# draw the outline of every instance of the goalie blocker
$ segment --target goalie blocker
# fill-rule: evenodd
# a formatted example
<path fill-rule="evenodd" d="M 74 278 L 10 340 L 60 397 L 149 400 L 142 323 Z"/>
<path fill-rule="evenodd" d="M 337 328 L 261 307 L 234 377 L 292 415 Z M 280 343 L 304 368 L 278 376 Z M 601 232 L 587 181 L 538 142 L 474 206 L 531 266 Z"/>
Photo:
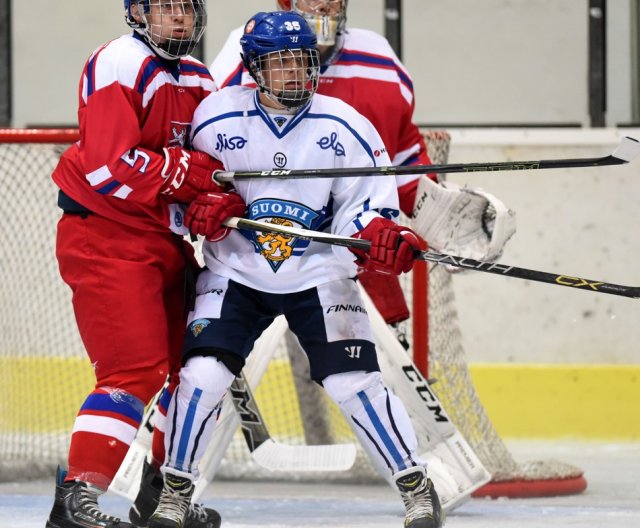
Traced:
<path fill-rule="evenodd" d="M 423 177 L 419 180 L 412 220 L 412 228 L 426 240 L 430 248 L 439 252 L 458 255 L 464 258 L 492 262 L 500 257 L 506 244 L 516 230 L 516 213 L 494 196 L 479 188 L 462 187 L 456 183 L 443 181 L 438 183 L 427 177 Z"/>

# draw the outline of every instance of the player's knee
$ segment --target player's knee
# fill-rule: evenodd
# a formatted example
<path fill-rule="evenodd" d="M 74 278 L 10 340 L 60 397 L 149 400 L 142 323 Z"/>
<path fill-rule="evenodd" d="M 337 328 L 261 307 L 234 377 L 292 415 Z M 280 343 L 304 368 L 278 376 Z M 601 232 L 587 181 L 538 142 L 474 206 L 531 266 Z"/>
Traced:
<path fill-rule="evenodd" d="M 362 396 L 366 395 L 367 400 L 372 400 L 385 395 L 385 388 L 380 371 L 369 372 L 361 371 L 354 371 L 330 375 L 322 381 L 322 385 L 333 401 L 348 413 L 352 414 L 358 409 L 362 409 Z"/>
<path fill-rule="evenodd" d="M 201 391 L 199 404 L 213 409 L 220 401 L 233 381 L 235 376 L 224 364 L 214 357 L 208 356 L 195 356 L 190 358 L 180 372 L 180 381 L 179 390 L 181 395 L 188 398 L 196 391 Z"/>
<path fill-rule="evenodd" d="M 143 368 L 139 368 L 121 371 L 99 379 L 98 385 L 104 387 L 114 387 L 122 390 L 134 396 L 142 401 L 146 405 L 163 386 L 166 381 L 168 372 L 168 366 L 166 362 L 158 364 Z"/>

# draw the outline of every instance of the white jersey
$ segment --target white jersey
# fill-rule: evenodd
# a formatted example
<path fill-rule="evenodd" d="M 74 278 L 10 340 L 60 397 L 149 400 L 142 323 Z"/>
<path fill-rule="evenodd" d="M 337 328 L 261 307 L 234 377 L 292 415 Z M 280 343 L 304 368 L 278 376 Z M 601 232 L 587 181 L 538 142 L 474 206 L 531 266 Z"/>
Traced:
<path fill-rule="evenodd" d="M 413 81 L 403 64 L 398 59 L 388 41 L 380 35 L 365 29 L 349 28 L 342 34 L 338 53 L 332 58 L 330 63 L 322 66 L 318 89 L 319 94 L 336 97 L 350 105 L 371 122 L 381 136 L 393 165 L 402 166 L 431 164 L 421 132 L 413 121 L 414 103 Z M 238 85 L 255 87 L 255 82 L 242 63 L 240 41 L 244 26 L 231 32 L 226 42 L 210 66 L 210 73 L 219 88 Z M 416 188 L 420 175 L 401 175 L 396 177 L 402 208 L 407 215 L 412 214 Z"/>
<path fill-rule="evenodd" d="M 194 114 L 192 143 L 195 149 L 203 151 L 220 160 L 228 170 L 319 169 L 389 165 L 390 161 L 380 137 L 370 122 L 345 103 L 337 99 L 316 94 L 306 106 L 294 115 L 267 113 L 259 103 L 257 90 L 244 87 L 230 87 L 212 94 L 201 103 Z M 394 179 L 384 176 L 358 177 L 279 180 L 272 178 L 236 181 L 234 186 L 247 205 L 247 218 L 301 228 L 325 231 L 349 237 L 364 228 L 376 216 L 394 219 L 399 215 L 397 193 Z M 354 256 L 345 248 L 283 236 L 233 230 L 226 239 L 213 243 L 205 242 L 203 249 L 206 265 L 212 272 L 258 290 L 274 293 L 288 293 L 305 290 L 326 282 L 356 276 Z"/>

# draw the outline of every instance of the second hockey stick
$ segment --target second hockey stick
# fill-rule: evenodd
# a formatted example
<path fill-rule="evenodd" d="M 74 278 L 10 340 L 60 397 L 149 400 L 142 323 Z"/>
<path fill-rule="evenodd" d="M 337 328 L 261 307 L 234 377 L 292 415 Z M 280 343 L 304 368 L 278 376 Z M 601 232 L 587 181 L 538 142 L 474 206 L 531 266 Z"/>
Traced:
<path fill-rule="evenodd" d="M 214 180 L 220 183 L 259 178 L 292 179 L 324 178 L 399 175 L 405 175 L 435 173 L 439 174 L 456 173 L 533 170 L 550 169 L 599 167 L 618 165 L 629 163 L 640 154 L 640 141 L 630 137 L 624 137 L 614 152 L 607 156 L 595 158 L 555 159 L 545 160 L 501 162 L 425 165 L 393 166 L 345 168 L 313 169 L 279 169 L 260 171 L 216 171 L 213 175 Z"/>
<path fill-rule="evenodd" d="M 636 299 L 640 298 L 640 287 L 626 286 L 561 274 L 557 274 L 512 266 L 504 264 L 481 261 L 430 251 L 416 251 L 415 259 L 488 273 L 568 287 L 588 291 L 628 297 Z M 225 223 L 229 227 L 267 233 L 283 234 L 301 239 L 360 249 L 367 251 L 370 247 L 370 241 L 315 231 L 261 222 L 240 218 L 232 217 Z"/>
<path fill-rule="evenodd" d="M 290 445 L 277 442 L 270 435 L 258 408 L 248 383 L 242 374 L 235 378 L 230 388 L 230 394 L 233 400 L 234 406 L 241 420 L 241 428 L 248 447 L 254 460 L 261 466 L 272 471 L 346 471 L 354 464 L 356 456 L 356 448 L 354 444 L 298 445 Z"/>

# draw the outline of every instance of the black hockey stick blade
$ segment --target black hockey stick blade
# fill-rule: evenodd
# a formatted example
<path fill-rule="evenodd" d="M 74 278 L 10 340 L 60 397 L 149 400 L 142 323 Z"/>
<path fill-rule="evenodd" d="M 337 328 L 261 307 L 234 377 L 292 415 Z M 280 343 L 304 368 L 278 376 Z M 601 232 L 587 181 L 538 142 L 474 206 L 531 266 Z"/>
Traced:
<path fill-rule="evenodd" d="M 561 274 L 557 274 L 501 264 L 475 260 L 431 251 L 418 251 L 415 255 L 415 259 L 488 273 L 568 287 L 589 291 L 627 297 L 636 299 L 640 298 L 640 287 L 626 286 Z M 370 248 L 370 241 L 320 232 L 232 217 L 224 223 L 229 227 L 267 233 L 284 234 L 302 239 L 330 244 L 367 250 Z"/>
<path fill-rule="evenodd" d="M 630 137 L 624 137 L 613 153 L 604 157 L 502 162 L 398 166 L 316 169 L 279 169 L 259 171 L 215 171 L 212 178 L 220 183 L 259 178 L 292 179 L 325 178 L 420 174 L 435 173 L 458 173 L 531 170 L 612 166 L 629 163 L 640 154 L 640 141 Z"/>

